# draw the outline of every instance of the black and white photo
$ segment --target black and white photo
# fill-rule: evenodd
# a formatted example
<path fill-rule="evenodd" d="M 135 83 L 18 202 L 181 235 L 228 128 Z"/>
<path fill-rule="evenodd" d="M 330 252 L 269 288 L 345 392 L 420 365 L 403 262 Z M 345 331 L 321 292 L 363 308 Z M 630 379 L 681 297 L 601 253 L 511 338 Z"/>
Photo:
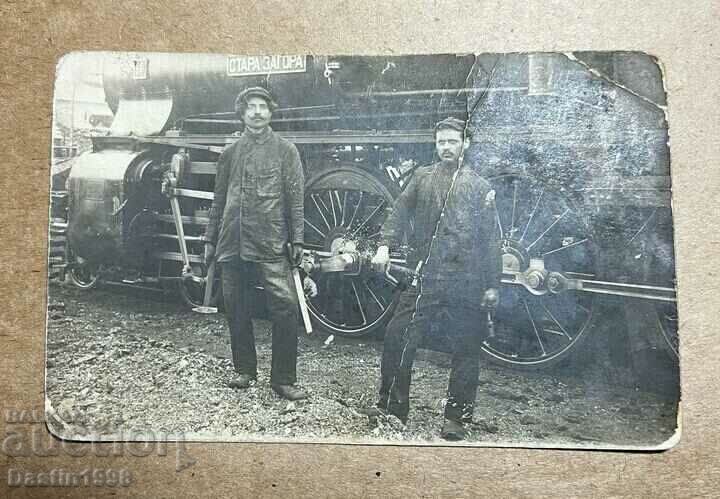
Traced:
<path fill-rule="evenodd" d="M 661 62 L 642 52 L 595 52 L 406 55 L 253 55 L 81 52 L 65 55 L 58 64 L 55 87 L 49 254 L 46 402 L 49 430 L 64 439 L 151 439 L 559 447 L 602 449 L 661 449 L 679 440 L 679 342 L 670 175 L 669 117 Z"/>

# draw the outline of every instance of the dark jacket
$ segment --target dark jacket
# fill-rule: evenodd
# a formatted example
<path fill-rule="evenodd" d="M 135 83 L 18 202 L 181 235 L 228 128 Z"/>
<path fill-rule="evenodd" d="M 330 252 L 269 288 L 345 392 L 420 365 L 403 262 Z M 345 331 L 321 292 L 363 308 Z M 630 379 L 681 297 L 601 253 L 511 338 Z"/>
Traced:
<path fill-rule="evenodd" d="M 303 211 L 304 181 L 300 156 L 295 145 L 280 137 L 269 129 L 257 137 L 245 131 L 237 141 L 225 149 L 219 158 L 214 197 L 205 234 L 205 240 L 216 245 L 216 255 L 219 262 L 227 261 L 236 255 L 247 261 L 264 262 L 276 261 L 287 257 L 285 246 L 286 242 L 303 243 L 304 229 Z"/>
<path fill-rule="evenodd" d="M 454 169 L 439 163 L 429 166 L 419 168 L 413 175 L 388 215 L 381 232 L 381 244 L 398 247 L 402 242 L 405 233 L 409 247 L 408 264 L 414 268 L 419 259 L 425 260 L 430 250 L 430 257 L 423 271 L 423 283 L 437 283 L 441 286 L 454 284 L 472 287 L 473 292 L 499 286 L 502 268 L 498 228 L 495 217 L 494 194 L 489 183 L 466 166 L 460 169 L 441 218 L 442 208 L 451 185 Z M 429 246 L 437 227 L 436 240 Z"/>

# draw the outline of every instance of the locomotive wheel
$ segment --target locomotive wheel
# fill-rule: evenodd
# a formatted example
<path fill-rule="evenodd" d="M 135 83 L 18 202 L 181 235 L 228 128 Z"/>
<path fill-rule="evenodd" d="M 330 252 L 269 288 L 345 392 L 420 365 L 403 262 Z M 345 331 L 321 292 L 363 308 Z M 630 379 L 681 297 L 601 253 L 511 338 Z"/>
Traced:
<path fill-rule="evenodd" d="M 194 281 L 189 278 L 178 281 L 179 292 L 184 302 L 191 308 L 202 306 L 203 304 L 205 292 L 205 285 Z M 211 297 L 209 306 L 213 307 L 217 307 L 222 298 L 221 283 L 219 277 L 219 266 L 216 266 L 213 291 Z M 206 276 L 207 271 L 204 265 L 197 264 L 193 266 L 193 273 L 196 275 Z"/>
<path fill-rule="evenodd" d="M 381 225 L 398 192 L 396 185 L 354 165 L 324 170 L 309 179 L 305 188 L 305 250 L 318 251 L 335 255 L 348 251 L 369 255 L 375 253 Z M 313 298 L 307 297 L 308 308 L 314 323 L 328 333 L 351 337 L 357 337 L 369 334 L 384 326 L 391 317 L 400 289 L 377 273 L 362 273 L 358 275 L 318 272 L 311 275 L 318 287 L 318 295 Z"/>
<path fill-rule="evenodd" d="M 504 278 L 500 291 L 500 303 L 494 317 L 494 334 L 484 341 L 482 353 L 492 361 L 520 368 L 544 368 L 560 361 L 577 348 L 587 335 L 593 312 L 594 298 L 588 293 L 565 291 L 554 294 L 541 286 L 531 290 L 522 285 L 509 283 L 508 273 L 539 269 L 545 272 L 561 272 L 569 277 L 590 278 L 595 275 L 595 248 L 589 236 L 589 229 L 572 202 L 560 190 L 529 176 L 511 173 L 492 178 L 491 182 L 496 191 L 496 220 L 500 230 Z"/>
<path fill-rule="evenodd" d="M 68 274 L 71 282 L 77 287 L 85 290 L 94 288 L 98 285 L 99 275 L 97 267 L 86 264 L 81 265 L 75 265 L 71 267 Z"/>

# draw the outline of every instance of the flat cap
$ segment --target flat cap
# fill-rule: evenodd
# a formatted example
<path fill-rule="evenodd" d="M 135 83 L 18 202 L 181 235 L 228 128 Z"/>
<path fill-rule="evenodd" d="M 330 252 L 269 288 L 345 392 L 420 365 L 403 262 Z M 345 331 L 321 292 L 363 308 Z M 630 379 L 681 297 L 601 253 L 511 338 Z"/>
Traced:
<path fill-rule="evenodd" d="M 466 122 L 462 120 L 452 117 L 448 117 L 438 122 L 435 126 L 435 131 L 443 129 L 452 129 L 464 133 L 466 126 Z"/>
<path fill-rule="evenodd" d="M 236 109 L 240 103 L 246 102 L 249 97 L 255 96 L 260 97 L 264 99 L 272 106 L 277 106 L 272 96 L 268 90 L 262 87 L 249 87 L 242 91 L 238 96 L 235 102 Z"/>

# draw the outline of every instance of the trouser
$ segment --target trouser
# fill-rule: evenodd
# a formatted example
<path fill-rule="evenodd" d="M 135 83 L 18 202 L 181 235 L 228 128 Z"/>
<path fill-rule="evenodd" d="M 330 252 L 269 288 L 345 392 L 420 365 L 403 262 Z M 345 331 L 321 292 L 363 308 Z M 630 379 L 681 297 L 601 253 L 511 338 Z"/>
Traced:
<path fill-rule="evenodd" d="M 482 319 L 483 315 L 479 309 L 452 297 L 423 292 L 418 302 L 416 292 L 409 290 L 402 293 L 395 313 L 387 328 L 382 356 L 380 397 L 378 407 L 393 414 L 406 421 L 409 411 L 409 396 L 412 366 L 418 346 L 426 334 L 439 335 L 440 341 L 446 341 L 452 355 L 451 366 L 447 395 L 448 399 L 445 409 L 445 418 L 462 423 L 471 422 L 478 383 L 480 350 L 482 341 L 487 332 L 487 322 Z"/>
<path fill-rule="evenodd" d="M 237 257 L 230 261 L 221 263 L 222 272 L 221 276 L 226 316 L 229 324 L 233 364 L 237 373 L 255 377 L 257 373 L 257 362 L 253 327 L 251 319 L 255 279 L 253 279 L 253 270 L 259 277 L 260 284 L 264 287 L 268 307 L 269 317 L 272 322 L 272 349 L 271 384 L 294 384 L 296 380 L 298 302 L 292 283 L 289 262 L 284 259 L 277 262 L 248 262 Z"/>

